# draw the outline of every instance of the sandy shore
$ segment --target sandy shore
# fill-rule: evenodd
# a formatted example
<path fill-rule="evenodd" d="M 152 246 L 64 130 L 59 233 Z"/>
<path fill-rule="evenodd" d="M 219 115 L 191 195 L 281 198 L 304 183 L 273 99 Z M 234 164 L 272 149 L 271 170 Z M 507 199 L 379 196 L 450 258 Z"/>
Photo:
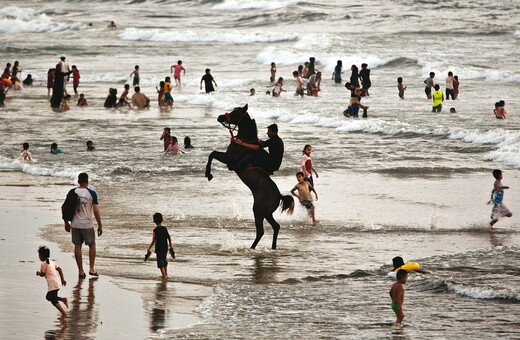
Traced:
<path fill-rule="evenodd" d="M 169 289 L 173 290 L 173 282 L 163 283 L 159 281 L 142 282 L 129 279 L 112 279 L 106 271 L 99 271 L 101 276 L 97 279 L 78 279 L 77 268 L 72 253 L 72 246 L 62 245 L 62 251 L 57 244 L 41 239 L 42 229 L 47 225 L 47 234 L 51 224 L 57 232 L 67 235 L 60 223 L 61 218 L 59 208 L 66 192 L 72 184 L 55 178 L 43 177 L 36 177 L 14 172 L 0 172 L 0 275 L 0 338 L 94 338 L 98 339 L 121 338 L 144 339 L 165 329 L 186 327 L 198 321 L 194 311 L 194 304 L 184 307 L 180 313 L 170 310 L 167 305 L 159 309 L 154 300 Z M 69 299 L 69 317 L 64 321 L 58 321 L 59 312 L 45 299 L 47 288 L 45 280 L 35 275 L 40 265 L 36 249 L 44 243 L 51 249 L 51 259 L 59 263 L 63 270 L 68 285 L 60 290 L 60 295 Z M 132 287 L 148 287 L 152 293 L 145 296 Z M 182 287 L 175 287 L 176 291 L 183 290 Z"/>

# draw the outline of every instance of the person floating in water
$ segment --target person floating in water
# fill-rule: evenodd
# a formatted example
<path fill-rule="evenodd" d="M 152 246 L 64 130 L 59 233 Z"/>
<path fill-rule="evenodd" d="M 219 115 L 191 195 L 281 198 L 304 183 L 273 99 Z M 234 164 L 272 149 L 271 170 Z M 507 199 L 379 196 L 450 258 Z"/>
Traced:
<path fill-rule="evenodd" d="M 492 227 L 494 224 L 498 222 L 499 218 L 504 217 L 512 217 L 511 211 L 507 208 L 503 202 L 504 189 L 509 189 L 509 186 L 503 186 L 501 182 L 502 178 L 503 178 L 502 171 L 496 168 L 493 172 L 493 176 L 495 179 L 494 185 L 491 193 L 491 197 L 487 204 L 493 203 L 493 209 L 492 209 L 490 226 Z"/>
<path fill-rule="evenodd" d="M 406 270 L 401 269 L 397 272 L 396 277 L 396 282 L 392 286 L 389 292 L 392 301 L 391 305 L 392 309 L 395 313 L 397 318 L 395 324 L 393 325 L 400 326 L 405 316 L 403 310 L 404 297 L 405 293 L 403 284 L 406 284 L 408 278 L 408 274 Z"/>

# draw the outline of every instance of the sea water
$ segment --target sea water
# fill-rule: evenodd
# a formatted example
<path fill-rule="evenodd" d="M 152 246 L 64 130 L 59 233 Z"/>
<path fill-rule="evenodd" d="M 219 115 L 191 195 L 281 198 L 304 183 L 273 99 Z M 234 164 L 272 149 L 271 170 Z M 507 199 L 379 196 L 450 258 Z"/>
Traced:
<path fill-rule="evenodd" d="M 37 186 L 39 176 L 49 176 L 64 185 L 63 198 L 79 172 L 89 172 L 92 187 L 98 191 L 105 230 L 98 242 L 98 270 L 143 293 L 145 310 L 150 320 L 150 337 L 233 338 L 471 338 L 518 337 L 520 250 L 517 223 L 520 156 L 519 90 L 520 72 L 516 51 L 519 43 L 520 3 L 513 1 L 368 1 L 361 3 L 349 1 L 37 1 L 4 1 L 0 10 L 0 31 L 4 42 L 0 63 L 20 61 L 23 79 L 30 72 L 36 84 L 19 92 L 11 91 L 1 112 L 0 170 L 29 173 Z M 272 235 L 270 225 L 256 250 L 249 249 L 255 235 L 250 191 L 226 166 L 214 161 L 212 182 L 203 177 L 208 154 L 213 150 L 225 150 L 230 134 L 218 124 L 215 117 L 247 103 L 263 139 L 269 124 L 277 123 L 286 148 L 282 168 L 272 177 L 284 195 L 293 188 L 303 145 L 312 144 L 318 199 L 315 203 L 319 226 L 312 226 L 303 207 L 297 202 L 294 215 L 274 214 L 282 226 L 276 252 L 270 249 Z M 82 73 L 79 92 L 85 94 L 89 107 L 76 107 L 72 98 L 70 112 L 52 112 L 46 92 L 46 74 L 63 56 Z M 154 263 L 142 263 L 153 225 L 151 215 L 161 211 L 172 235 L 178 259 L 168 267 L 173 283 L 166 288 L 155 284 L 159 273 Z M 347 119 L 342 116 L 350 95 L 343 86 L 330 80 L 337 60 L 343 60 L 343 82 L 349 81 L 351 64 L 368 63 L 373 86 L 361 102 L 369 107 L 367 119 Z M 429 273 L 412 274 L 406 288 L 404 329 L 390 327 L 395 318 L 389 304 L 391 258 L 398 255 L 419 262 Z M 102 105 L 110 87 L 117 88 L 120 94 L 135 65 L 141 65 L 141 90 L 153 100 L 151 110 L 105 110 Z M 432 70 L 443 90 L 448 70 L 460 77 L 460 98 L 444 102 L 442 113 L 431 113 L 431 102 L 425 98 L 423 81 Z M 296 97 L 292 71 L 313 56 L 323 76 L 319 97 Z M 490 229 L 488 225 L 491 207 L 486 205 L 493 183 L 491 169 L 504 169 L 505 201 L 515 215 Z M 187 71 L 181 89 L 173 88 L 174 110 L 159 111 L 155 88 L 179 59 Z M 200 322 L 188 328 L 176 329 L 168 319 L 169 311 L 181 312 L 178 301 L 194 301 Z M 180 140 L 190 135 L 195 148 L 176 156 L 164 156 L 160 136 L 165 126 Z M 283 77 L 285 90 L 279 98 L 268 97 L 270 62 L 277 63 L 277 77 Z M 206 68 L 210 68 L 219 87 L 209 96 L 198 88 Z M 69 248 L 69 237 L 52 226 L 43 234 Z M 509 113 L 506 120 L 495 120 L 492 110 L 498 100 L 505 100 Z M 28 141 L 34 160 L 29 164 L 17 160 L 22 143 Z M 397 77 L 404 77 L 405 101 L 398 98 Z M 64 154 L 50 155 L 50 144 L 56 141 Z M 87 139 L 97 144 L 95 152 L 85 152 Z M 58 224 L 61 199 L 54 198 Z M 256 96 L 249 96 L 249 88 L 256 88 Z M 106 27 L 114 19 L 118 28 Z"/>

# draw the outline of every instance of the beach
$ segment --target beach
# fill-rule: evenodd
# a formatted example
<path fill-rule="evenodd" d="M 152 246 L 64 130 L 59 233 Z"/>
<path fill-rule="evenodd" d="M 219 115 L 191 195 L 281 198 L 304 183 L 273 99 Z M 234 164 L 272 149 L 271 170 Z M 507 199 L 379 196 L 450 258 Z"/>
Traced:
<path fill-rule="evenodd" d="M 0 12 L 0 32 L 9 43 L 0 56 L 2 65 L 19 61 L 21 79 L 31 73 L 35 83 L 20 91 L 10 90 L 0 111 L 0 283 L 1 293 L 0 337 L 4 338 L 189 339 L 454 339 L 518 338 L 520 247 L 519 211 L 520 165 L 520 68 L 515 48 L 520 38 L 520 4 L 508 1 L 487 3 L 464 0 L 429 3 L 415 0 L 397 3 L 373 1 L 354 5 L 345 1 L 244 0 L 202 1 L 76 1 L 72 4 L 57 1 L 6 1 Z M 320 199 L 312 198 L 319 224 L 314 226 L 297 197 L 293 215 L 275 211 L 274 218 L 281 224 L 277 250 L 271 250 L 272 227 L 264 221 L 264 234 L 256 249 L 250 249 L 255 237 L 252 193 L 226 165 L 213 160 L 211 182 L 204 175 L 210 152 L 227 150 L 231 134 L 216 118 L 248 103 L 248 114 L 256 122 L 259 140 L 267 140 L 267 126 L 276 123 L 285 149 L 281 168 L 271 176 L 283 196 L 294 188 L 304 145 L 311 144 L 315 187 Z M 104 232 L 97 240 L 96 279 L 79 280 L 70 235 L 64 230 L 60 207 L 81 172 L 89 173 L 89 186 L 97 192 Z M 51 258 L 62 266 L 68 285 L 59 292 L 70 299 L 69 318 L 64 324 L 56 320 L 59 313 L 45 300 L 46 282 L 34 274 L 40 268 L 36 249 L 43 243 L 51 248 Z M 71 81 L 67 84 L 69 111 L 52 110 L 47 93 L 47 73 L 62 57 L 81 74 L 78 92 L 84 94 L 89 106 L 78 106 Z M 406 287 L 404 327 L 392 327 L 395 318 L 388 292 L 394 280 L 392 260 L 396 255 L 420 264 L 425 273 L 411 273 Z M 360 102 L 368 107 L 368 118 L 346 118 L 343 114 L 351 95 L 343 84 L 350 80 L 352 66 L 364 63 L 371 69 L 372 88 Z M 161 212 L 177 257 L 168 261 L 169 280 L 163 283 L 154 255 L 144 262 L 154 226 L 152 215 Z M 140 91 L 151 99 L 150 109 L 103 108 L 110 88 L 121 94 L 126 83 L 134 94 L 132 71 L 140 66 Z M 432 101 L 426 98 L 424 81 L 431 71 L 444 93 L 448 71 L 460 77 L 460 92 L 456 100 L 444 100 L 441 112 L 432 112 Z M 291 73 L 313 57 L 323 77 L 317 97 L 295 95 L 296 81 Z M 490 227 L 492 205 L 487 205 L 494 184 L 493 169 L 503 170 L 504 202 L 513 214 Z M 157 89 L 180 59 L 186 70 L 179 87 L 172 87 L 173 109 L 159 107 Z M 176 155 L 165 155 L 161 135 L 166 126 L 180 143 L 189 135 L 194 147 Z M 276 62 L 276 79 L 283 76 L 285 93 L 273 98 L 270 68 Z M 218 85 L 211 94 L 201 90 L 201 78 L 208 67 Z M 496 119 L 492 111 L 498 101 L 505 100 L 506 119 Z M 23 143 L 29 143 L 33 161 L 19 160 Z M 331 78 L 338 60 L 342 60 L 341 84 Z M 397 77 L 407 86 L 403 100 L 398 97 Z M 58 155 L 50 153 L 52 142 L 63 152 Z M 87 151 L 86 141 L 92 141 L 96 150 Z"/>

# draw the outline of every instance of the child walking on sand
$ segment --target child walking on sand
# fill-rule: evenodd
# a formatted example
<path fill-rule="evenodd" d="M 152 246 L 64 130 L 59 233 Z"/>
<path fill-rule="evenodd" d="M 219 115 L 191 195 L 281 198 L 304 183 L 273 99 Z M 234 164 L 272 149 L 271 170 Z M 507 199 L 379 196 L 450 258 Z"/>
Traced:
<path fill-rule="evenodd" d="M 168 265 L 167 258 L 168 249 L 171 256 L 175 259 L 175 254 L 172 245 L 171 238 L 167 229 L 165 226 L 162 226 L 163 218 L 162 214 L 156 212 L 153 216 L 153 220 L 156 225 L 156 228 L 154 228 L 152 241 L 150 245 L 147 250 L 147 254 L 145 256 L 145 261 L 148 259 L 151 253 L 151 248 L 155 245 L 155 250 L 156 256 L 157 266 L 160 270 L 163 279 L 168 279 L 167 266 Z"/>
<path fill-rule="evenodd" d="M 297 197 L 302 205 L 307 209 L 314 225 L 318 224 L 319 222 L 315 217 L 315 209 L 313 204 L 311 201 L 311 192 L 314 192 L 317 201 L 318 199 L 318 195 L 313 186 L 308 182 L 304 180 L 304 174 L 300 170 L 296 175 L 298 182 L 295 186 L 291 191 L 291 194 Z M 299 191 L 296 195 L 295 191 Z"/>
<path fill-rule="evenodd" d="M 45 246 L 41 246 L 38 250 L 39 258 L 41 262 L 40 270 L 36 272 L 36 276 L 45 277 L 48 287 L 48 291 L 46 299 L 61 312 L 61 318 L 67 317 L 68 315 L 64 310 L 60 303 L 61 300 L 68 309 L 68 298 L 63 298 L 58 296 L 58 292 L 62 285 L 65 286 L 66 282 L 62 271 L 58 264 L 49 260 L 50 254 L 49 248 Z"/>
<path fill-rule="evenodd" d="M 511 211 L 507 208 L 503 202 L 504 189 L 509 189 L 509 186 L 503 186 L 501 182 L 502 178 L 503 178 L 502 171 L 496 168 L 493 172 L 493 177 L 496 179 L 491 193 L 491 197 L 487 204 L 493 203 L 493 210 L 492 208 L 490 227 L 491 226 L 498 222 L 499 218 L 504 217 L 512 217 Z"/>
<path fill-rule="evenodd" d="M 397 272 L 396 277 L 396 282 L 392 286 L 389 292 L 392 302 L 391 306 L 397 317 L 396 321 L 393 325 L 400 326 L 404 318 L 403 306 L 404 300 L 404 293 L 405 293 L 403 285 L 406 284 L 408 278 L 408 274 L 406 270 L 401 269 Z"/>

